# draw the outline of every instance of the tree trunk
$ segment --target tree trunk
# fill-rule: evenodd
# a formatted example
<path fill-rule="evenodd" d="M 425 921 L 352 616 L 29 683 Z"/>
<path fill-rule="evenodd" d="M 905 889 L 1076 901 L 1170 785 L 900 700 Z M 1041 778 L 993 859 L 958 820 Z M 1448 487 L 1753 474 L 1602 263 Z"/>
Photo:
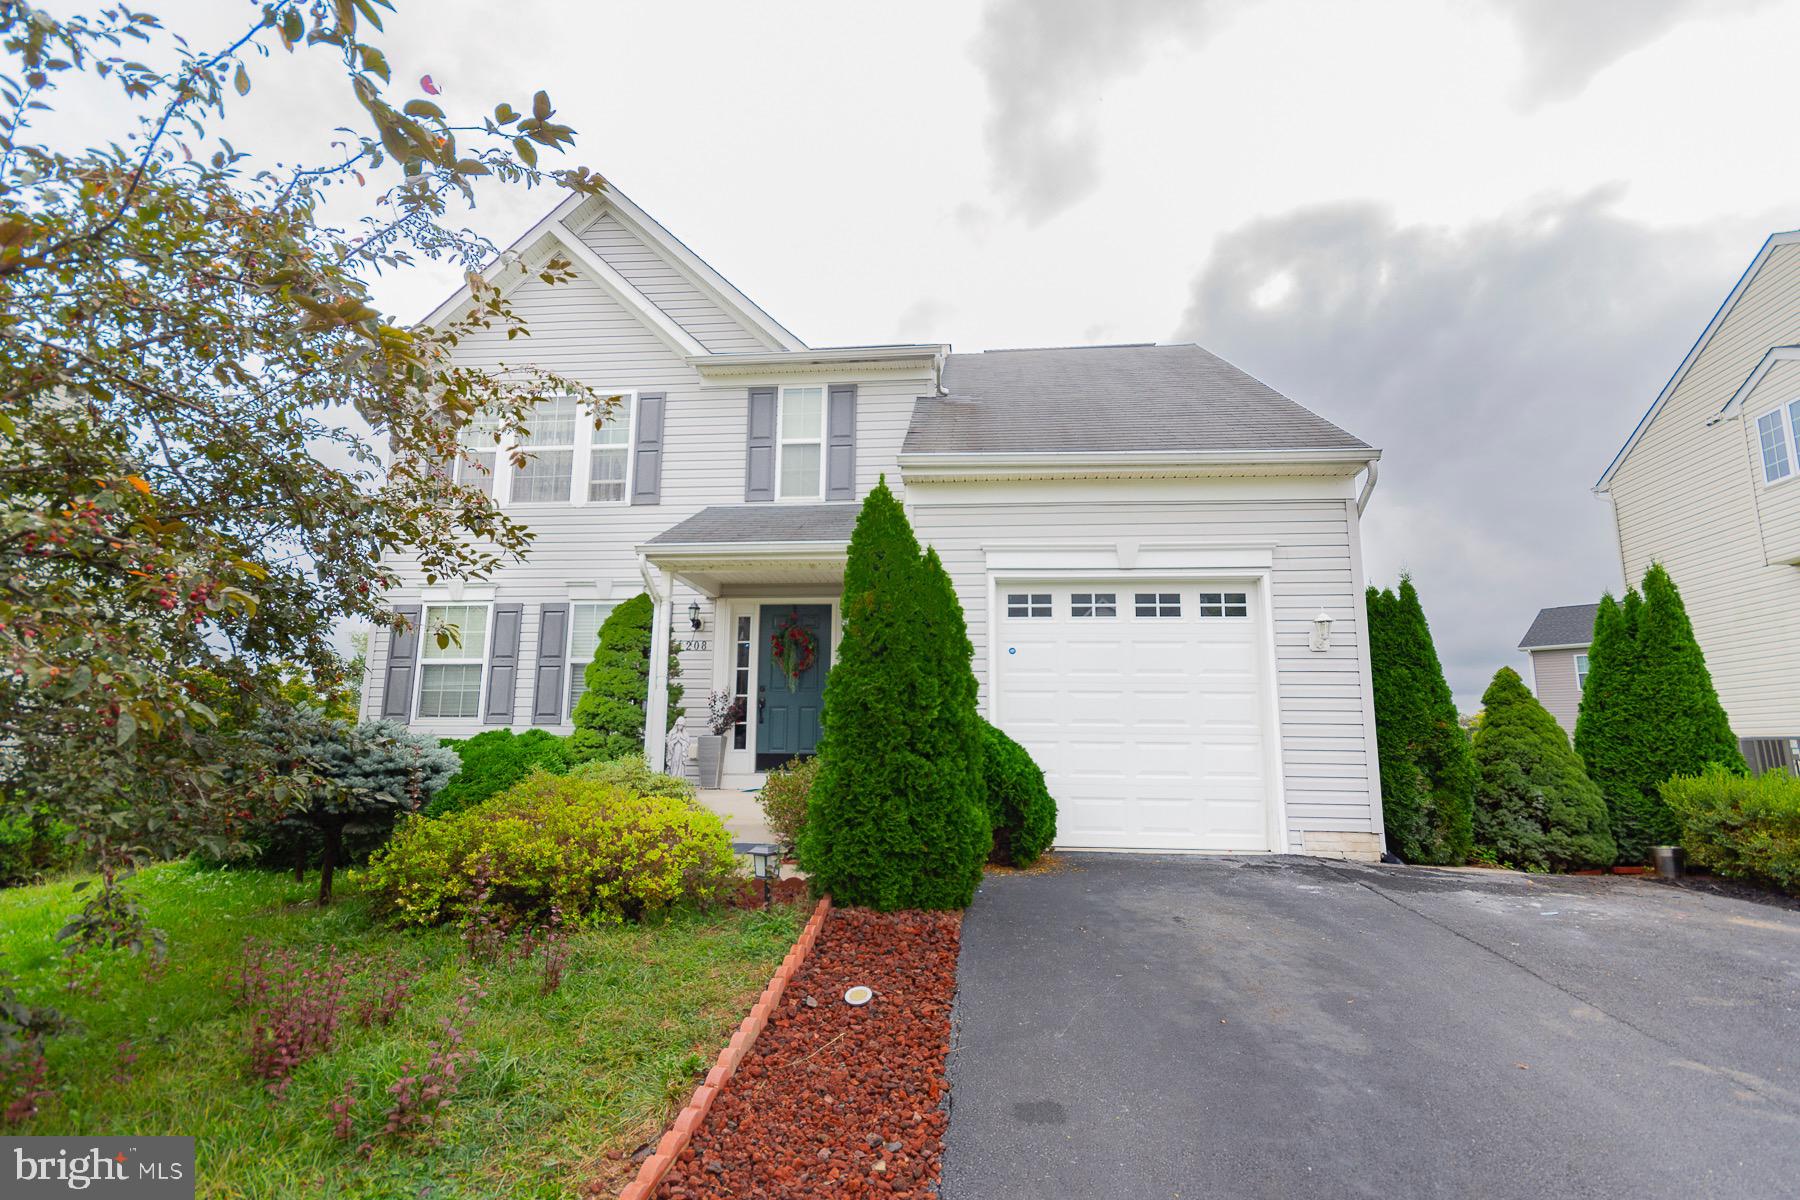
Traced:
<path fill-rule="evenodd" d="M 327 906 L 331 903 L 333 875 L 342 840 L 342 825 L 328 825 L 323 829 L 324 845 L 320 866 L 320 885 L 318 903 L 321 908 Z"/>

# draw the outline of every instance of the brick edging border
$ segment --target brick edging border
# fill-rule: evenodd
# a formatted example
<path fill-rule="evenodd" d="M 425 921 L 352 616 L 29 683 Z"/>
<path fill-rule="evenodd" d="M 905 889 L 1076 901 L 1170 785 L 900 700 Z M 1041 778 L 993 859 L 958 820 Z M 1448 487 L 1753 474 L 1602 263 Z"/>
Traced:
<path fill-rule="evenodd" d="M 719 1055 L 710 1071 L 659 1141 L 654 1152 L 642 1164 L 636 1179 L 621 1191 L 619 1200 L 647 1200 L 691 1139 L 780 1002 L 786 986 L 799 969 L 819 937 L 831 909 L 831 897 L 825 896 L 819 902 L 816 909 L 762 994 Z"/>

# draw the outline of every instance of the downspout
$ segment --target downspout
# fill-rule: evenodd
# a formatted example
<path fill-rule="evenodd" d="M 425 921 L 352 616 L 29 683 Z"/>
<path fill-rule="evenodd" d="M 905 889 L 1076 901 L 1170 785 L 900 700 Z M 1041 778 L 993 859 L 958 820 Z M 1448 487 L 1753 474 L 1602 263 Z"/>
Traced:
<path fill-rule="evenodd" d="M 1367 463 L 1367 469 L 1365 481 L 1356 502 L 1356 508 L 1359 519 L 1363 514 L 1376 484 L 1378 477 L 1378 460 L 1372 459 Z"/>

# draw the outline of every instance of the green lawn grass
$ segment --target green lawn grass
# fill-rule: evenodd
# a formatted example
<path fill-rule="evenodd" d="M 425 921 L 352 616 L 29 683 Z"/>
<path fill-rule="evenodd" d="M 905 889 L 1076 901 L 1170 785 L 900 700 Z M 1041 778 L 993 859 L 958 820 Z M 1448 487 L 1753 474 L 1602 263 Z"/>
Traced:
<path fill-rule="evenodd" d="M 25 1003 L 54 1005 L 77 1023 L 47 1045 L 50 1098 L 14 1134 L 183 1134 L 197 1137 L 198 1194 L 207 1197 L 562 1197 L 578 1194 L 611 1150 L 628 1150 L 655 1133 L 711 1060 L 788 949 L 805 913 L 792 910 L 678 915 L 658 924 L 575 932 L 563 986 L 546 997 L 538 962 L 474 964 L 454 930 L 398 932 L 373 922 L 353 873 L 340 879 L 338 904 L 322 911 L 309 902 L 312 890 L 279 873 L 173 863 L 146 870 L 129 884 L 168 939 L 167 965 L 153 970 L 126 952 L 93 953 L 95 993 L 72 992 L 55 933 L 79 904 L 70 880 L 0 892 L 0 974 L 9 974 Z M 234 1006 L 232 980 L 250 937 L 312 957 L 335 951 L 358 964 L 350 989 L 351 1008 L 380 963 L 404 964 L 421 970 L 410 1001 L 392 1025 L 366 1029 L 347 1018 L 329 1052 L 301 1066 L 280 1100 L 247 1070 L 249 1014 Z M 454 1015 L 472 980 L 484 993 L 463 1025 L 465 1040 L 479 1052 L 454 1099 L 424 1139 L 376 1138 L 403 1062 L 423 1066 L 442 1017 Z M 328 1107 L 352 1076 L 359 1082 L 355 1137 L 336 1140 Z M 139 1057 L 116 1081 L 124 1041 Z"/>

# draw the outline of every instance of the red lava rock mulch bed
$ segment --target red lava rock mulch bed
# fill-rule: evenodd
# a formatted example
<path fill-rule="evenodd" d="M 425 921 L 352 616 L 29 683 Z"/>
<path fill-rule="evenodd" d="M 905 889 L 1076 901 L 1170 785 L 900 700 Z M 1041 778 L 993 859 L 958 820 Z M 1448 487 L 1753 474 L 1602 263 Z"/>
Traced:
<path fill-rule="evenodd" d="M 770 882 L 771 904 L 796 904 L 806 901 L 808 893 L 808 882 L 802 878 L 790 878 Z M 736 909 L 760 909 L 764 907 L 762 882 L 753 879 L 740 881 L 728 899 L 730 906 Z"/>
<path fill-rule="evenodd" d="M 886 914 L 853 909 L 833 911 L 814 950 L 786 987 L 779 1006 L 654 1195 L 667 1200 L 781 1200 L 800 1197 L 884 1196 L 935 1197 L 947 1114 L 942 1103 L 949 1088 L 945 1071 L 961 915 L 909 912 Z M 875 999 L 861 1008 L 844 1004 L 843 994 L 856 983 L 872 987 Z"/>

